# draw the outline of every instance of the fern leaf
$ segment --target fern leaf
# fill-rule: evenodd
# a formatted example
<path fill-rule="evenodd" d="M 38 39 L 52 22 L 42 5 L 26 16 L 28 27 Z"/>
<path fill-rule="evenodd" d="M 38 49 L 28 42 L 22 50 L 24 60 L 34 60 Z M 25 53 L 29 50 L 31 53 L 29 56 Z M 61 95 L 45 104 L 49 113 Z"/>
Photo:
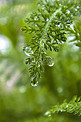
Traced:
<path fill-rule="evenodd" d="M 81 98 L 79 97 L 78 99 L 76 96 L 74 97 L 73 98 L 68 104 L 66 101 L 66 99 L 61 105 L 57 105 L 52 108 L 53 109 L 48 110 L 45 114 L 45 116 L 49 116 L 55 113 L 62 112 L 66 112 L 76 114 L 80 116 L 81 116 Z"/>
<path fill-rule="evenodd" d="M 75 15 L 79 14 L 80 6 L 79 8 L 78 2 L 74 3 L 74 1 L 68 0 L 42 0 L 42 1 L 38 3 L 38 11 L 31 14 L 30 18 L 26 18 L 25 22 L 27 23 L 27 27 L 26 25 L 23 29 L 23 31 L 34 34 L 33 35 L 33 36 L 28 47 L 24 47 L 25 54 L 27 55 L 26 61 L 26 65 L 28 62 L 30 65 L 29 71 L 30 71 L 31 76 L 33 80 L 31 81 L 35 84 L 32 85 L 36 86 L 35 85 L 39 80 L 41 76 L 41 72 L 43 72 L 44 68 L 43 68 L 44 63 L 45 63 L 50 66 L 53 66 L 54 64 L 54 63 L 53 59 L 49 56 L 47 56 L 46 50 L 54 51 L 58 51 L 59 49 L 59 44 L 66 42 L 67 38 L 66 39 L 67 29 L 71 27 L 70 26 L 72 23 Z M 28 53 L 30 54 L 28 55 L 27 49 L 29 46 L 32 53 Z"/>

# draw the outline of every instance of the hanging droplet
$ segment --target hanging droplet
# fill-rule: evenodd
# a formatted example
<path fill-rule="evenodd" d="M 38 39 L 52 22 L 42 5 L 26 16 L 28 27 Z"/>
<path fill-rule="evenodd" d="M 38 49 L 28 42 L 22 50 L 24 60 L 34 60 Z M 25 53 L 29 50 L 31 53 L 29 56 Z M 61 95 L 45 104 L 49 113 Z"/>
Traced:
<path fill-rule="evenodd" d="M 52 66 L 54 65 L 54 62 L 52 61 L 47 64 L 47 65 L 51 67 Z"/>
<path fill-rule="evenodd" d="M 25 47 L 24 50 L 25 54 L 29 57 L 31 56 L 32 53 L 33 55 L 33 52 L 30 47 Z"/>
<path fill-rule="evenodd" d="M 50 67 L 54 65 L 54 62 L 52 58 L 48 56 L 45 58 L 47 58 L 46 61 L 48 66 L 50 66 Z"/>
<path fill-rule="evenodd" d="M 31 86 L 36 87 L 38 85 L 38 81 L 34 78 L 32 78 L 31 85 Z"/>

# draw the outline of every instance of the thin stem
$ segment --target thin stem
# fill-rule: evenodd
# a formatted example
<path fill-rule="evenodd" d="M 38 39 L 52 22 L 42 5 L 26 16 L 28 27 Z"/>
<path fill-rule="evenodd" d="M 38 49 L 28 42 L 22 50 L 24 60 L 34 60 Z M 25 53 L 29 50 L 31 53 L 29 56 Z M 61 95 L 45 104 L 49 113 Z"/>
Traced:
<path fill-rule="evenodd" d="M 50 24 L 53 19 L 56 15 L 57 13 L 61 11 L 61 8 L 57 9 L 59 10 L 55 10 L 57 11 L 53 13 L 46 25 L 43 33 L 40 41 L 40 45 L 39 52 L 41 51 L 42 44 L 44 43 L 43 39 L 45 35 L 46 34 Z"/>

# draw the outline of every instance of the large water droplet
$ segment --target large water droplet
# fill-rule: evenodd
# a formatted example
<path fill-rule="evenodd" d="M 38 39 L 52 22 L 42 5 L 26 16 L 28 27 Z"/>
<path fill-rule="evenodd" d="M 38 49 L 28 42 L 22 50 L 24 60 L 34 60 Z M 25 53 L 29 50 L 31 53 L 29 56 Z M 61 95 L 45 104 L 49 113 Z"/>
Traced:
<path fill-rule="evenodd" d="M 54 62 L 52 58 L 48 56 L 47 57 L 46 61 L 48 66 L 50 66 L 50 67 L 54 65 Z"/>
<path fill-rule="evenodd" d="M 30 47 L 28 47 L 24 48 L 24 50 L 25 54 L 29 57 L 32 56 L 30 55 L 34 53 L 33 52 Z"/>
<path fill-rule="evenodd" d="M 38 81 L 34 79 L 32 79 L 31 84 L 31 86 L 36 87 L 38 85 Z"/>
<path fill-rule="evenodd" d="M 52 66 L 54 65 L 54 62 L 52 61 L 47 64 L 47 65 L 51 67 Z"/>

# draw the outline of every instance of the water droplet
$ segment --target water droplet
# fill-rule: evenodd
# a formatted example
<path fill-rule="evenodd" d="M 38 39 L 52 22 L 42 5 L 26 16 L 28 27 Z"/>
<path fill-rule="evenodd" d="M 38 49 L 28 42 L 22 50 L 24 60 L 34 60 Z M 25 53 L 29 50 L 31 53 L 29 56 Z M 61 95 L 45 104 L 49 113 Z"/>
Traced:
<path fill-rule="evenodd" d="M 56 26 L 60 27 L 61 25 L 61 23 L 57 25 Z"/>
<path fill-rule="evenodd" d="M 25 52 L 25 53 L 29 58 L 31 55 L 29 53 Z"/>
<path fill-rule="evenodd" d="M 31 56 L 32 53 L 33 55 L 33 52 L 30 47 L 26 47 L 24 50 L 25 54 L 29 57 Z"/>
<path fill-rule="evenodd" d="M 50 67 L 54 65 L 54 62 L 52 61 L 48 63 L 48 67 L 49 65 Z"/>
<path fill-rule="evenodd" d="M 70 10 L 67 10 L 68 15 L 70 12 Z"/>
<path fill-rule="evenodd" d="M 36 87 L 38 85 L 38 81 L 34 78 L 32 78 L 31 85 L 31 86 Z"/>
<path fill-rule="evenodd" d="M 49 21 L 49 18 L 47 18 L 46 21 Z"/>
<path fill-rule="evenodd" d="M 36 17 L 35 15 L 34 20 L 37 20 L 37 16 Z"/>
<path fill-rule="evenodd" d="M 45 58 L 47 58 L 46 61 L 48 66 L 50 66 L 50 67 L 54 65 L 54 62 L 52 58 L 48 56 Z"/>

